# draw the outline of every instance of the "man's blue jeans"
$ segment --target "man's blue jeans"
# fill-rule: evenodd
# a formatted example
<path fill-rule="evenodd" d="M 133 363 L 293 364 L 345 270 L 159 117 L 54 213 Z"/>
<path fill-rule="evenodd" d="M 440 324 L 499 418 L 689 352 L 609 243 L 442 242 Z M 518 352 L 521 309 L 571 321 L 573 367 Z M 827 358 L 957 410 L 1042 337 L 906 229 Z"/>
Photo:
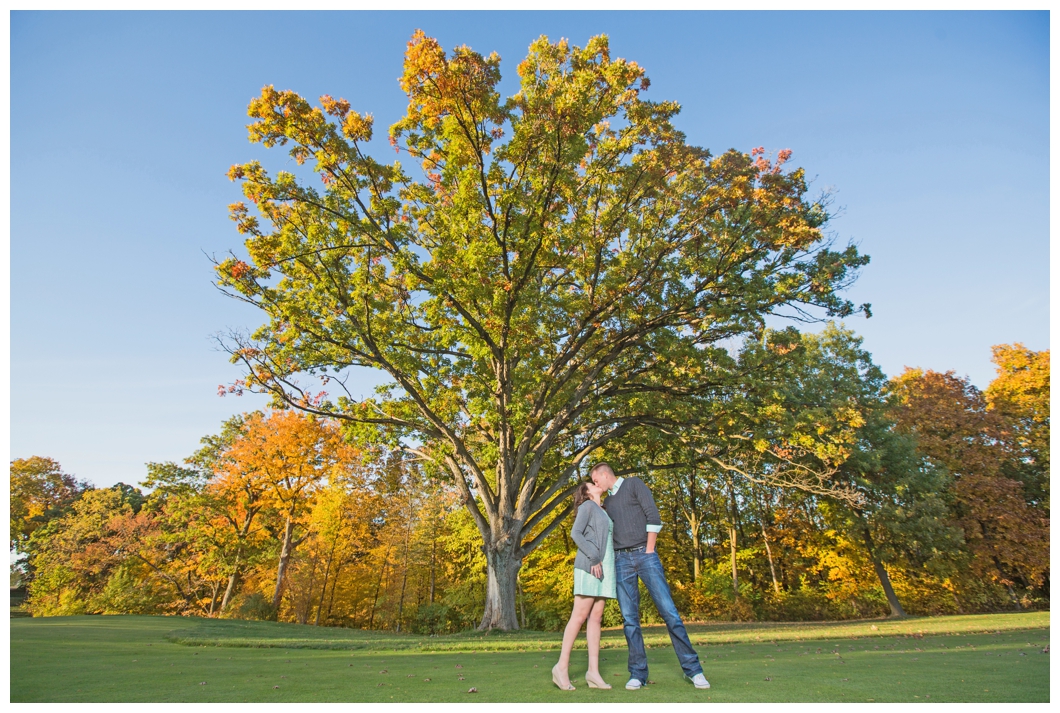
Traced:
<path fill-rule="evenodd" d="M 692 647 L 685 628 L 671 596 L 662 565 L 657 553 L 646 553 L 644 546 L 636 549 L 615 552 L 617 596 L 624 622 L 624 631 L 628 647 L 628 669 L 631 677 L 646 683 L 648 679 L 648 666 L 640 624 L 640 595 L 638 587 L 638 578 L 643 582 L 659 613 L 665 622 L 675 652 L 685 675 L 691 677 L 703 672 L 697 653 Z"/>

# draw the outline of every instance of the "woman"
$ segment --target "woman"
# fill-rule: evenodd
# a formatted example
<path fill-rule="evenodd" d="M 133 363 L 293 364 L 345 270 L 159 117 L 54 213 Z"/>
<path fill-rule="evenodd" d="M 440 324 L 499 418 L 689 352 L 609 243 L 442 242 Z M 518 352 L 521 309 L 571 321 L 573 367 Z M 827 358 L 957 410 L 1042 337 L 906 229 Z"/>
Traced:
<path fill-rule="evenodd" d="M 570 682 L 568 670 L 571 650 L 583 623 L 588 619 L 586 630 L 588 649 L 588 668 L 585 679 L 590 688 L 610 689 L 610 685 L 605 682 L 599 671 L 599 650 L 602 617 L 606 599 L 617 597 L 612 536 L 613 523 L 601 506 L 602 488 L 590 482 L 581 484 L 574 493 L 574 503 L 577 514 L 571 535 L 579 549 L 574 564 L 574 601 L 572 613 L 565 629 L 559 662 L 552 669 L 553 682 L 562 690 L 575 690 Z"/>

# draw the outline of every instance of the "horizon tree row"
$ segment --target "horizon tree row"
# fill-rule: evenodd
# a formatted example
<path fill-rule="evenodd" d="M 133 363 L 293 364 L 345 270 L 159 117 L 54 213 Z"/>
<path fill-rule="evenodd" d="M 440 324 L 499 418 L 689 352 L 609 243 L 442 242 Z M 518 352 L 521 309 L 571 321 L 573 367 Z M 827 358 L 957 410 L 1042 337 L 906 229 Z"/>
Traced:
<path fill-rule="evenodd" d="M 665 522 L 659 548 L 680 609 L 688 618 L 809 619 L 981 611 L 1048 605 L 1048 353 L 1005 345 L 993 348 L 999 375 L 984 393 L 951 373 L 910 370 L 887 381 L 851 332 L 831 325 L 816 336 L 777 331 L 744 346 L 736 359 L 750 369 L 770 350 L 772 370 L 754 369 L 757 387 L 730 406 L 731 428 L 708 438 L 667 429 L 638 432 L 601 452 L 621 471 L 638 474 L 652 487 Z M 481 622 L 489 584 L 487 562 L 478 531 L 455 487 L 400 451 L 359 442 L 338 422 L 284 410 L 233 417 L 181 465 L 151 463 L 141 487 L 91 488 L 45 457 L 15 460 L 11 469 L 11 547 L 24 557 L 18 566 L 30 592 L 27 607 L 33 614 L 148 613 L 254 618 L 431 633 L 467 628 Z M 515 585 L 519 627 L 560 629 L 569 611 L 573 551 L 568 521 L 548 534 L 524 562 Z M 805 472 L 843 486 L 836 497 L 805 479 Z M 606 613 L 609 626 L 620 623 L 616 607 Z"/>

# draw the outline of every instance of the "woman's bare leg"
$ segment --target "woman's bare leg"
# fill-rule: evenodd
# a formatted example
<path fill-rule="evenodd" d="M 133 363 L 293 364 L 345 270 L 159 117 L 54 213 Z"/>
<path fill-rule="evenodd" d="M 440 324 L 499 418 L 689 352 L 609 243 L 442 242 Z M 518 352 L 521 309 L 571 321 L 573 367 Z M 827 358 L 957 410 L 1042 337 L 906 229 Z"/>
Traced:
<path fill-rule="evenodd" d="M 566 626 L 564 633 L 560 658 L 556 666 L 558 672 L 562 674 L 561 679 L 565 678 L 569 683 L 569 675 L 568 671 L 570 656 L 574 642 L 584 622 L 589 615 L 595 600 L 593 597 L 587 597 L 575 594 L 571 616 Z"/>
<path fill-rule="evenodd" d="M 602 680 L 599 671 L 599 654 L 601 634 L 602 617 L 607 599 L 601 597 L 594 599 L 588 618 L 586 630 L 588 649 L 588 675 L 592 675 L 596 678 Z"/>

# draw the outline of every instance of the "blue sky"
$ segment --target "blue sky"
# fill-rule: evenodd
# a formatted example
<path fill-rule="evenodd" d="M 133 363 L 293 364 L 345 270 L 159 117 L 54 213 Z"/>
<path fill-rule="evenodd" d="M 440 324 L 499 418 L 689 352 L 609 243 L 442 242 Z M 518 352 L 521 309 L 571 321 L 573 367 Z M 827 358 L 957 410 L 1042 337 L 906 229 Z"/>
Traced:
<path fill-rule="evenodd" d="M 613 54 L 640 62 L 653 82 L 647 98 L 677 100 L 684 108 L 676 123 L 693 143 L 715 151 L 790 148 L 819 190 L 832 190 L 839 215 L 831 224 L 840 245 L 852 240 L 873 260 L 847 294 L 855 303 L 872 302 L 875 317 L 849 320 L 885 373 L 897 375 L 905 365 L 958 372 L 984 388 L 993 375 L 989 346 L 1019 341 L 1036 350 L 1049 348 L 1049 22 L 1047 13 L 927 12 L 557 12 L 139 13 L 13 12 L 11 19 L 11 457 L 52 456 L 68 471 L 102 486 L 143 479 L 145 461 L 182 460 L 229 415 L 265 405 L 260 396 L 218 398 L 217 387 L 240 376 L 212 343 L 211 334 L 261 324 L 259 313 L 217 293 L 208 256 L 242 247 L 225 208 L 240 195 L 224 174 L 231 164 L 258 158 L 277 168 L 285 159 L 246 142 L 246 104 L 267 83 L 313 98 L 328 93 L 376 116 L 378 156 L 392 160 L 384 129 L 404 113 L 404 97 L 397 84 L 405 43 L 418 27 L 451 48 L 465 43 L 481 53 L 500 52 L 506 93 L 515 91 L 515 66 L 541 33 L 582 45 L 593 34 L 608 33 Z"/>

